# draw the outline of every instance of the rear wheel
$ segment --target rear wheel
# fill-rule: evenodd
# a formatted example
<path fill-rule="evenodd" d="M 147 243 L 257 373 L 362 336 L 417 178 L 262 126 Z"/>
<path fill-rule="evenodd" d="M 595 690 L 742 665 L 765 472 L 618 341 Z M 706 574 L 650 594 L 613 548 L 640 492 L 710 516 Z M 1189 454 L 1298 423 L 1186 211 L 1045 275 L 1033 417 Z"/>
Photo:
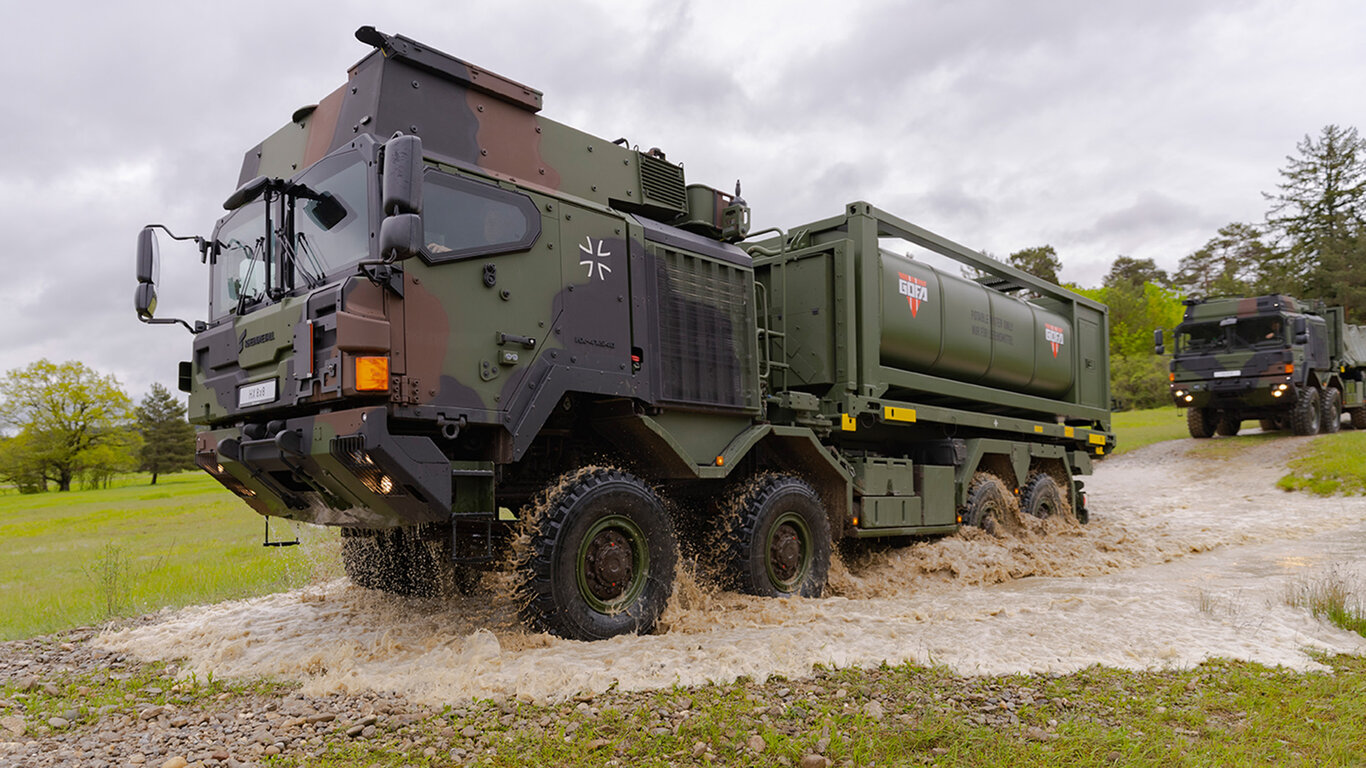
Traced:
<path fill-rule="evenodd" d="M 1321 420 L 1320 408 L 1321 398 L 1317 389 L 1307 386 L 1297 388 L 1296 399 L 1291 414 L 1291 429 L 1294 434 L 1303 436 L 1318 434 L 1322 425 Z"/>
<path fill-rule="evenodd" d="M 569 639 L 596 640 L 617 635 L 652 632 L 673 590 L 677 553 L 676 533 L 660 498 L 643 481 L 616 469 L 588 468 L 565 476 L 551 485 L 531 523 L 529 550 L 520 564 L 521 592 L 526 600 L 520 614 L 532 627 Z"/>
<path fill-rule="evenodd" d="M 820 597 L 827 581 L 832 547 L 828 516 L 817 494 L 806 482 L 794 476 L 771 474 L 761 476 L 746 483 L 732 502 L 729 513 L 722 516 L 715 540 L 720 562 L 721 579 L 727 586 L 749 594 L 777 597 L 797 596 Z"/>
<path fill-rule="evenodd" d="M 1060 486 L 1051 475 L 1036 472 L 1026 483 L 1021 492 L 1019 502 L 1021 512 L 1040 518 L 1047 518 L 1065 513 L 1067 509 Z"/>
<path fill-rule="evenodd" d="M 1186 414 L 1189 433 L 1192 438 L 1202 439 L 1211 437 L 1214 433 L 1216 422 L 1215 414 L 1211 409 L 1190 407 Z"/>
<path fill-rule="evenodd" d="M 1259 419 L 1259 425 L 1262 431 L 1267 432 L 1271 432 L 1280 429 L 1279 425 L 1275 419 Z"/>
<path fill-rule="evenodd" d="M 969 490 L 964 520 L 968 525 L 975 526 L 996 536 L 1004 535 L 1012 526 L 1014 519 L 1014 511 L 1015 501 L 1002 480 L 995 475 L 987 472 L 979 472 L 975 475 Z"/>
<path fill-rule="evenodd" d="M 1340 389 L 1329 387 L 1322 390 L 1321 417 L 1321 430 L 1325 433 L 1335 433 L 1341 430 L 1341 409 L 1342 401 Z"/>
<path fill-rule="evenodd" d="M 1352 426 L 1356 429 L 1366 430 L 1366 408 L 1354 408 L 1349 411 L 1351 419 Z"/>
<path fill-rule="evenodd" d="M 1216 434 L 1224 436 L 1234 436 L 1238 434 L 1241 426 L 1241 419 L 1233 415 L 1225 414 L 1218 419 L 1215 430 Z"/>

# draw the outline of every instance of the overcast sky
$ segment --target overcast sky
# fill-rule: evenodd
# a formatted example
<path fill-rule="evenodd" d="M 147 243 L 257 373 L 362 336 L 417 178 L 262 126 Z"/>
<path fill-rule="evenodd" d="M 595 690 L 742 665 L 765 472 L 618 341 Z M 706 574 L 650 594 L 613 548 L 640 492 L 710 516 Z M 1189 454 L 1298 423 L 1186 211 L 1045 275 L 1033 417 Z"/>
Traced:
<path fill-rule="evenodd" d="M 160 221 L 181 234 L 208 234 L 236 182 L 243 152 L 341 84 L 347 68 L 369 51 L 351 35 L 363 23 L 419 40 L 545 92 L 543 115 L 610 139 L 622 136 L 685 163 L 688 180 L 727 189 L 740 178 L 757 227 L 793 225 L 838 213 L 846 202 L 865 199 L 945 236 L 1000 257 L 1022 248 L 1051 243 L 1063 260 L 1063 279 L 1096 286 L 1116 255 L 1150 258 L 1169 270 L 1229 221 L 1260 222 L 1281 168 L 1299 140 L 1329 123 L 1365 128 L 1366 5 L 1349 1 L 1267 2 L 866 2 L 818 3 L 681 0 L 666 2 L 404 2 L 401 9 L 331 0 L 325 3 L 24 3 L 6 15 L 12 31 L 0 52 L 8 85 L 0 109 L 6 129 L 0 173 L 4 276 L 0 283 L 1 371 L 42 359 L 79 360 L 117 377 L 136 400 L 157 380 L 173 388 L 178 360 L 188 358 L 191 336 L 179 327 L 143 327 L 132 313 L 134 243 L 141 224 Z M 208 277 L 192 248 L 164 244 L 159 314 L 203 319 Z"/>

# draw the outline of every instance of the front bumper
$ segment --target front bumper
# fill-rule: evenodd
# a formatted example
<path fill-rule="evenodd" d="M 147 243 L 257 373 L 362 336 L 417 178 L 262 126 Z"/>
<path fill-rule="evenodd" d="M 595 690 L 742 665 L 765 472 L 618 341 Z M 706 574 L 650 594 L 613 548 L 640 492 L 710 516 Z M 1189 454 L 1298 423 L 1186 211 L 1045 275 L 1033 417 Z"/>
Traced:
<path fill-rule="evenodd" d="M 198 433 L 196 447 L 196 463 L 261 514 L 319 524 L 386 528 L 449 520 L 452 488 L 450 461 L 429 437 L 391 434 L 385 407 L 371 407 Z"/>
<path fill-rule="evenodd" d="M 1178 381 L 1171 384 L 1171 394 L 1176 407 L 1212 408 L 1223 410 L 1268 410 L 1273 411 L 1289 409 L 1295 401 L 1296 385 L 1286 381 L 1284 376 L 1242 376 L 1226 378 L 1189 381 Z"/>

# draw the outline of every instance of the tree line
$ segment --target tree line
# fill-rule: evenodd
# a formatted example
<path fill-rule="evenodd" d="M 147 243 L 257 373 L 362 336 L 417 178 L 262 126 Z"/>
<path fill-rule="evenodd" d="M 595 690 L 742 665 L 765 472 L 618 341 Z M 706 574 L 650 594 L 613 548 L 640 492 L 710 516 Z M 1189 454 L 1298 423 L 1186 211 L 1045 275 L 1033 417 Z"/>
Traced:
<path fill-rule="evenodd" d="M 9 483 L 24 494 L 50 490 L 69 491 L 75 484 L 88 488 L 106 487 L 115 474 L 140 470 L 150 472 L 153 485 L 160 474 L 193 467 L 194 429 L 186 420 L 186 409 L 167 388 L 155 383 L 136 407 L 113 375 L 102 375 L 80 362 L 53 363 L 45 359 L 24 368 L 9 371 L 0 386 L 0 424 L 14 433 L 0 436 L 0 483 Z"/>
<path fill-rule="evenodd" d="M 1109 305 L 1112 396 L 1120 409 L 1156 407 L 1169 404 L 1166 359 L 1153 353 L 1153 330 L 1170 329 L 1181 321 L 1185 297 L 1246 296 L 1279 293 L 1345 307 L 1349 321 L 1366 322 L 1366 143 L 1354 127 L 1324 126 L 1317 136 L 1305 135 L 1279 170 L 1280 180 L 1275 191 L 1262 193 L 1268 207 L 1262 222 L 1232 222 L 1220 228 L 1202 247 L 1181 259 L 1174 273 L 1167 273 L 1150 258 L 1117 257 L 1099 287 L 1087 288 L 1068 283 L 1070 289 Z M 1011 265 L 1057 284 L 1061 261 L 1051 245 L 1016 251 L 1005 260 Z"/>

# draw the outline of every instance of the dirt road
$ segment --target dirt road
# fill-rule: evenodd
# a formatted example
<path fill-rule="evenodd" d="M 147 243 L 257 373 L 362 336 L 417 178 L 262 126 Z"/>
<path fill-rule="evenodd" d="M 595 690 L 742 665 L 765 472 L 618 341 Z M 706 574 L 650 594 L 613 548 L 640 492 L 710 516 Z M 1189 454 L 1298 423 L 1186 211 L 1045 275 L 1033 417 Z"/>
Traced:
<path fill-rule="evenodd" d="M 144 626 L 104 635 L 96 644 L 147 659 L 183 659 L 182 669 L 217 676 L 269 675 L 300 680 L 306 695 L 384 691 L 427 705 L 483 697 L 551 701 L 605 689 L 638 690 L 776 675 L 801 679 L 815 664 L 842 666 L 907 661 L 944 664 L 960 673 L 1065 672 L 1095 664 L 1140 668 L 1194 665 L 1210 657 L 1229 657 L 1300 669 L 1316 668 L 1311 651 L 1366 653 L 1364 639 L 1322 623 L 1284 599 L 1292 585 L 1333 573 L 1366 584 L 1366 498 L 1320 498 L 1275 490 L 1286 456 L 1300 441 L 1290 437 L 1252 445 L 1226 458 L 1187 455 L 1195 440 L 1154 445 L 1101 463 L 1087 484 L 1093 521 L 1085 527 L 1058 524 L 1000 539 L 977 532 L 863 556 L 835 567 L 829 597 L 817 600 L 767 600 L 707 591 L 684 574 L 660 634 L 585 644 L 525 633 L 501 579 L 491 575 L 482 594 L 444 603 L 392 598 L 338 582 L 258 599 L 187 609 Z"/>

